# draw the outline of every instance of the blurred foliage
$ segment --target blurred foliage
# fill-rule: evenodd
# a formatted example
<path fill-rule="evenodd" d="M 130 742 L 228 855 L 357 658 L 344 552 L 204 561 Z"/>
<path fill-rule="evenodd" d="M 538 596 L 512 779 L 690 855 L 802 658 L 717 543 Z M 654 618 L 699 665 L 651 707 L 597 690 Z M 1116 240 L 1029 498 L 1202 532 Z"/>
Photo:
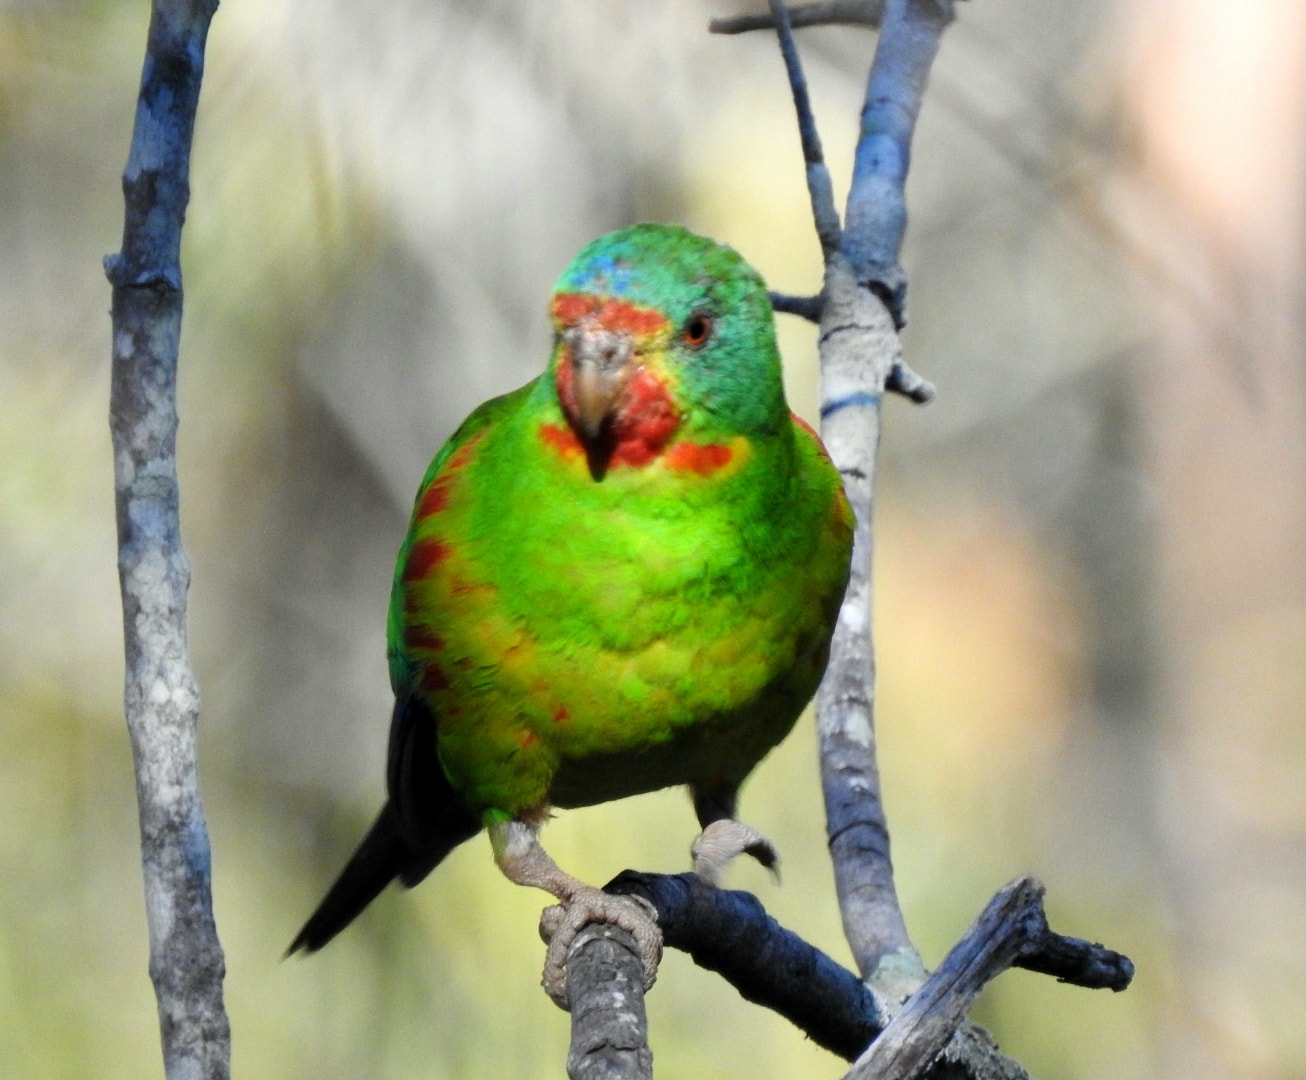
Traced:
<path fill-rule="evenodd" d="M 550 282 L 584 240 L 637 218 L 675 218 L 738 246 L 780 290 L 813 292 L 820 276 L 787 92 L 771 40 L 709 38 L 704 24 L 732 3 L 293 3 L 224 4 L 213 23 L 184 252 L 187 306 L 181 375 L 183 528 L 194 568 L 192 643 L 203 696 L 202 767 L 238 1075 L 256 1077 L 559 1076 L 568 1025 L 538 989 L 540 897 L 505 883 L 477 839 L 411 895 L 392 891 L 323 955 L 282 964 L 280 954 L 376 808 L 388 715 L 382 628 L 391 563 L 415 484 L 433 450 L 475 402 L 530 378 L 544 362 Z M 1001 882 L 1030 869 L 1045 878 L 1054 927 L 1123 949 L 1138 962 L 1138 982 L 1125 996 L 1090 994 L 1014 971 L 986 991 L 976 1016 L 1043 1080 L 1086 1077 L 1306 1077 L 1302 675 L 1306 641 L 1300 542 L 1243 550 L 1237 528 L 1306 490 L 1300 468 L 1261 469 L 1279 481 L 1231 518 L 1211 492 L 1182 532 L 1170 509 L 1209 464 L 1209 447 L 1175 423 L 1192 405 L 1157 375 L 1177 319 L 1218 354 L 1184 369 L 1234 414 L 1216 451 L 1228 462 L 1282 421 L 1234 385 L 1260 380 L 1269 401 L 1293 403 L 1255 337 L 1237 364 L 1218 356 L 1237 308 L 1192 282 L 1193 249 L 1146 225 L 1176 192 L 1148 187 L 1146 116 L 1131 118 L 1128 98 L 1150 72 L 1130 3 L 965 4 L 926 102 L 912 180 L 910 357 L 942 390 L 928 410 L 889 402 L 877 537 L 881 757 L 904 910 L 928 961 L 938 960 Z M 140 891 L 130 754 L 120 716 L 120 644 L 107 412 L 108 294 L 99 259 L 118 245 L 120 192 L 147 16 L 145 0 L 10 0 L 0 11 L 0 822 L 0 1059 L 12 1077 L 143 1077 L 160 1073 Z M 839 1076 L 841 1064 L 673 953 L 648 1003 L 659 1075 L 683 1077 Z M 785 853 L 782 887 L 751 866 L 735 873 L 781 921 L 847 962 L 825 850 L 812 725 L 806 721 L 745 787 L 743 810 Z M 672 791 L 558 817 L 546 838 L 560 864 L 597 883 L 625 868 L 680 871 L 695 827 L 685 796 Z M 846 183 L 871 36 L 835 28 L 802 37 L 835 183 Z M 791 400 L 810 417 L 816 402 L 812 329 L 782 320 Z M 1274 589 L 1221 585 L 1225 565 L 1192 554 L 1228 548 Z M 1289 289 L 1277 302 L 1284 340 L 1300 341 L 1302 307 Z"/>

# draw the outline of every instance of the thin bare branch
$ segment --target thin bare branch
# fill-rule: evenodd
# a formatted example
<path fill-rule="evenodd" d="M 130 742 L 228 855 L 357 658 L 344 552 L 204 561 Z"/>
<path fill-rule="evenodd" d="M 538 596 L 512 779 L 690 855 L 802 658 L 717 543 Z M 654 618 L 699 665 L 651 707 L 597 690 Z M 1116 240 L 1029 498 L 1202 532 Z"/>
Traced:
<path fill-rule="evenodd" d="M 886 1019 L 861 979 L 771 919 L 757 898 L 749 893 L 710 887 L 692 873 L 671 876 L 625 871 L 606 887 L 608 891 L 642 897 L 655 907 L 667 946 L 687 952 L 700 967 L 720 973 L 744 998 L 785 1016 L 818 1044 L 851 1061 L 883 1027 Z"/>
<path fill-rule="evenodd" d="M 899 327 L 905 324 L 906 278 L 898 262 L 907 220 L 905 188 L 915 127 L 929 76 L 944 30 L 953 17 L 951 0 L 886 0 L 883 25 L 867 88 L 847 210 L 847 227 L 842 248 L 858 281 L 882 292 Z"/>
<path fill-rule="evenodd" d="M 1042 906 L 1043 888 L 1034 878 L 1022 877 L 1000 891 L 936 971 L 907 1002 L 849 1073 L 847 1080 L 907 1080 L 920 1075 L 937 1059 L 964 1021 L 966 1012 L 984 985 L 1013 965 L 1043 970 L 1051 957 L 1074 954 L 1076 961 L 1062 965 L 1055 959 L 1052 965 L 1085 977 L 1081 985 L 1105 986 L 1117 991 L 1125 988 L 1133 977 L 1133 966 L 1129 959 L 1102 947 L 1059 937 L 1049 929 Z M 949 1063 L 965 1069 L 965 1075 L 978 1075 L 978 1066 L 971 1063 L 968 1042 L 964 1041 L 945 1055 Z M 988 1048 L 983 1048 L 982 1056 L 989 1057 Z"/>
<path fill-rule="evenodd" d="M 873 540 L 871 527 L 882 399 L 885 391 L 897 391 L 916 401 L 930 400 L 934 388 L 906 367 L 898 337 L 907 282 L 897 262 L 906 221 L 904 190 L 913 132 L 938 38 L 947 23 L 936 0 L 887 0 L 868 85 L 846 224 L 839 252 L 827 260 L 821 328 L 822 436 L 843 477 L 857 520 L 851 579 L 833 642 L 829 667 L 818 696 L 818 723 L 828 833 L 845 930 L 860 970 L 890 1009 L 924 979 L 924 968 L 908 934 L 896 893 L 876 755 L 874 638 L 871 621 Z"/>
<path fill-rule="evenodd" d="M 816 231 L 826 260 L 839 247 L 841 228 L 829 173 L 823 158 L 823 152 L 801 64 L 788 19 L 787 11 L 781 0 L 769 0 L 783 59 L 785 63 L 795 107 L 806 169 L 806 178 Z"/>
<path fill-rule="evenodd" d="M 788 8 L 790 24 L 795 29 L 821 25 L 858 25 L 879 28 L 885 0 L 827 0 L 829 1 L 797 5 Z M 735 17 L 712 19 L 709 24 L 709 32 L 729 35 L 774 28 L 777 23 L 771 14 L 748 14 Z"/>
<path fill-rule="evenodd" d="M 170 1080 L 226 1080 L 230 1072 L 230 1030 L 223 1003 L 224 960 L 212 913 L 209 844 L 198 791 L 195 736 L 198 719 L 198 693 L 187 655 L 186 612 L 189 566 L 181 544 L 176 460 L 176 376 L 182 312 L 180 237 L 188 196 L 189 155 L 202 75 L 204 44 L 217 0 L 154 0 L 132 144 L 123 179 L 126 206 L 122 250 L 104 261 L 112 287 L 113 358 L 110 407 L 126 661 L 124 703 L 135 763 L 152 978 L 158 1005 L 165 1070 Z"/>
<path fill-rule="evenodd" d="M 874 717 L 875 665 L 872 614 L 873 511 L 881 403 L 890 371 L 901 362 L 900 344 L 891 316 L 872 291 L 858 286 L 847 260 L 837 253 L 827 264 L 820 340 L 822 436 L 841 474 L 856 520 L 850 581 L 832 641 L 829 665 L 817 697 L 818 732 L 828 836 L 845 933 L 861 973 L 890 1004 L 906 996 L 924 978 L 924 969 L 907 932 L 894 886 L 887 824 L 880 793 Z"/>
<path fill-rule="evenodd" d="M 936 389 L 933 383 L 920 376 L 908 366 L 905 360 L 900 358 L 890 371 L 886 381 L 886 390 L 899 394 L 918 404 L 925 404 L 933 400 L 936 394 Z"/>
<path fill-rule="evenodd" d="M 775 312 L 796 315 L 814 323 L 819 323 L 823 302 L 823 297 L 819 295 L 811 296 L 792 296 L 772 291 L 769 295 Z"/>

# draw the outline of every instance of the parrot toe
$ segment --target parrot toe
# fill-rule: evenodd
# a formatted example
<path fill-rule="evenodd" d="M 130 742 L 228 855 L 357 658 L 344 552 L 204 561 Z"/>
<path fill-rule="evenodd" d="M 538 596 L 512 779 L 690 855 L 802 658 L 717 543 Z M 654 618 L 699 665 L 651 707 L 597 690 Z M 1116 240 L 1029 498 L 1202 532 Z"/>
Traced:
<path fill-rule="evenodd" d="M 779 853 L 774 844 L 756 829 L 733 818 L 725 818 L 713 822 L 706 826 L 690 847 L 694 873 L 711 886 L 721 886 L 727 866 L 740 854 L 747 854 L 755 858 L 779 880 Z"/>
<path fill-rule="evenodd" d="M 663 941 L 654 907 L 641 897 L 609 894 L 587 885 L 560 904 L 545 909 L 541 916 L 540 935 L 549 945 L 542 980 L 543 988 L 560 1008 L 569 1011 L 566 984 L 566 967 L 569 951 L 579 932 L 587 925 L 598 922 L 618 926 L 634 936 L 643 967 L 645 991 L 655 983 L 662 952 Z"/>

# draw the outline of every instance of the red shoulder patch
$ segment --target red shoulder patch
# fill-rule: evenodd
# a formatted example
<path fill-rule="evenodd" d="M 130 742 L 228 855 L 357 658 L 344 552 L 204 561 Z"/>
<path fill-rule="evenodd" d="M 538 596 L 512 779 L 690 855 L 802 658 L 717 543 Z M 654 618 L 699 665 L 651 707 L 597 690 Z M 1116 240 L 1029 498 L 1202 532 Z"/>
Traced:
<path fill-rule="evenodd" d="M 453 551 L 448 545 L 434 538 L 425 538 L 414 543 L 409 552 L 404 568 L 402 578 L 405 583 L 423 580 L 429 576 L 434 567 L 448 558 Z"/>
<path fill-rule="evenodd" d="M 431 483 L 423 494 L 418 507 L 417 516 L 422 519 L 442 511 L 447 507 L 449 496 L 449 476 L 442 475 Z"/>
<path fill-rule="evenodd" d="M 436 476 L 421 495 L 415 516 L 419 520 L 441 512 L 447 508 L 456 475 L 473 460 L 477 445 L 484 435 L 485 431 L 479 431 L 449 456 Z"/>
<path fill-rule="evenodd" d="M 819 451 L 828 459 L 830 456 L 818 432 L 802 418 L 797 414 L 791 411 L 790 416 L 791 420 L 795 426 L 810 436 Z"/>

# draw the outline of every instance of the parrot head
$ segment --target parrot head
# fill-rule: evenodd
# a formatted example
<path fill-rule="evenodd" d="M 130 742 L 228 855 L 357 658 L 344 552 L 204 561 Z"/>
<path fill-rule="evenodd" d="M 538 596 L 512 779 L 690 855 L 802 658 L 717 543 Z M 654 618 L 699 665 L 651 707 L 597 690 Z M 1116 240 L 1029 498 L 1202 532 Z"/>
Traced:
<path fill-rule="evenodd" d="M 604 236 L 585 247 L 561 275 L 550 307 L 557 339 L 550 366 L 560 406 L 574 434 L 585 449 L 594 478 L 600 480 L 612 460 L 646 464 L 676 437 L 758 436 L 778 429 L 787 417 L 770 300 L 761 277 L 735 251 L 677 226 L 642 224 Z"/>

